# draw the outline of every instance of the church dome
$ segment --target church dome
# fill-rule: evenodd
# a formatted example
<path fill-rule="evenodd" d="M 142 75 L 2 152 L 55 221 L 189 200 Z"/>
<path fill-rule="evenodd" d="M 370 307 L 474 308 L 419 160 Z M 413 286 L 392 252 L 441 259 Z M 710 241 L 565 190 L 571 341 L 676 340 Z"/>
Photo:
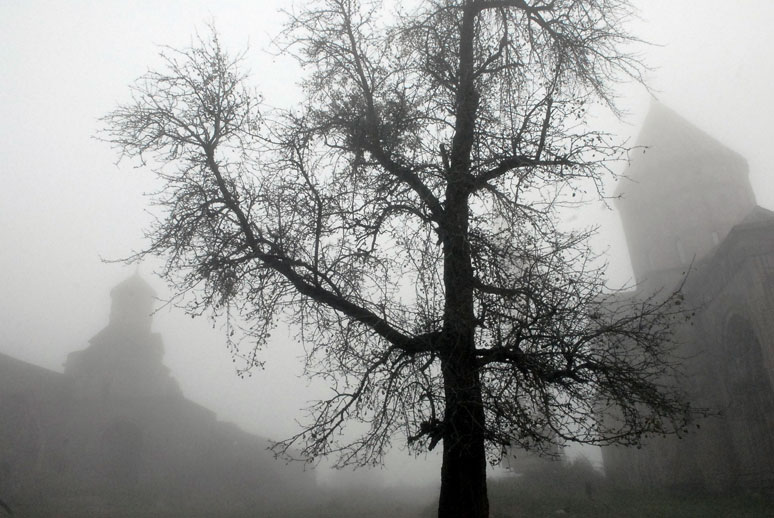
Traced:
<path fill-rule="evenodd" d="M 153 289 L 139 274 L 135 273 L 114 287 L 110 293 L 112 302 L 110 316 L 111 325 L 134 328 L 139 330 L 150 331 L 153 310 L 157 295 Z"/>

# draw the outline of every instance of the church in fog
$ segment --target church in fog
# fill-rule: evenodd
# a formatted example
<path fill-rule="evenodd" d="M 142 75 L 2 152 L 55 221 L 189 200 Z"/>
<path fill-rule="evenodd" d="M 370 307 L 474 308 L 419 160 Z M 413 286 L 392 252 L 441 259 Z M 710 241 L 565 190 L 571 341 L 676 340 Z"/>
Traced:
<path fill-rule="evenodd" d="M 108 325 L 90 340 L 88 347 L 68 355 L 63 373 L 51 371 L 0 354 L 0 498 L 22 515 L 69 516 L 120 516 L 122 510 L 162 514 L 169 511 L 217 516 L 226 511 L 233 516 L 261 514 L 290 496 L 307 493 L 314 487 L 314 475 L 298 466 L 275 461 L 267 449 L 268 441 L 217 420 L 213 412 L 185 398 L 177 383 L 163 363 L 162 337 L 150 330 L 155 293 L 137 273 L 111 290 L 112 306 Z"/>
<path fill-rule="evenodd" d="M 646 296 L 662 290 L 670 291 L 684 281 L 685 303 L 696 311 L 693 319 L 677 331 L 687 377 L 680 382 L 696 407 L 711 408 L 717 414 L 695 423 L 684 437 L 651 438 L 641 450 L 612 447 L 603 449 L 605 470 L 610 480 L 623 485 L 733 491 L 739 490 L 774 491 L 774 281 L 774 213 L 757 205 L 745 159 L 663 106 L 654 103 L 636 143 L 648 149 L 636 152 L 620 186 L 618 204 L 639 294 Z"/>

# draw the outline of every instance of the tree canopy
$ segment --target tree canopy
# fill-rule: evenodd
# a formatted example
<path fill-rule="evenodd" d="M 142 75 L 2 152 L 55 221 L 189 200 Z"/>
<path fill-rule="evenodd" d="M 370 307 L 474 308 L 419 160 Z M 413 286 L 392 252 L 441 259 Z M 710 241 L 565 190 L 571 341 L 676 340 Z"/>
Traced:
<path fill-rule="evenodd" d="M 143 75 L 133 87 L 133 100 L 105 116 L 102 138 L 118 146 L 124 155 L 147 160 L 165 184 L 154 200 L 166 214 L 149 231 L 150 244 L 143 253 L 166 257 L 165 277 L 189 298 L 191 310 L 239 311 L 255 344 L 247 360 L 256 365 L 268 334 L 280 319 L 296 329 L 306 348 L 306 373 L 328 380 L 332 392 L 314 405 L 300 433 L 276 445 L 280 454 L 296 447 L 308 459 L 335 454 L 339 465 L 378 463 L 398 436 L 417 454 L 443 443 L 441 516 L 487 516 L 485 459 L 496 462 L 515 447 L 549 451 L 568 441 L 592 444 L 638 443 L 644 434 L 680 431 L 691 411 L 669 380 L 675 375 L 670 322 L 681 317 L 678 294 L 650 300 L 631 300 L 605 286 L 604 268 L 586 244 L 591 231 L 560 229 L 560 208 L 578 205 L 583 190 L 600 195 L 612 164 L 626 158 L 627 149 L 588 125 L 587 108 L 596 102 L 615 110 L 614 85 L 621 79 L 641 80 L 642 64 L 626 50 L 637 41 L 623 29 L 631 10 L 625 0 L 436 0 L 395 11 L 357 0 L 319 0 L 290 15 L 281 42 L 303 67 L 304 102 L 289 110 L 269 109 L 252 90 L 236 58 L 224 50 L 214 32 L 182 50 L 165 49 L 161 68 Z M 358 438 L 339 433 L 351 420 L 365 424 Z"/>

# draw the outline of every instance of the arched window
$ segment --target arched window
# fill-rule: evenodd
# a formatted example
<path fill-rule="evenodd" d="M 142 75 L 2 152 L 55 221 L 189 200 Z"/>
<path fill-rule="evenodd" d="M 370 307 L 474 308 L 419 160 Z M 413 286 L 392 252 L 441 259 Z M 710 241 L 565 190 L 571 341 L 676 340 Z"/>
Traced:
<path fill-rule="evenodd" d="M 736 446 L 739 475 L 750 482 L 754 482 L 762 473 L 770 469 L 769 463 L 774 453 L 774 438 L 769 430 L 774 421 L 774 394 L 770 377 L 765 365 L 763 352 L 760 343 L 750 322 L 744 317 L 734 315 L 728 321 L 724 334 L 726 373 L 725 386 L 728 398 L 728 406 L 724 412 L 728 421 L 733 441 Z"/>
<path fill-rule="evenodd" d="M 736 400 L 740 403 L 750 402 L 760 407 L 770 407 L 774 410 L 774 400 L 770 378 L 766 370 L 761 346 L 749 321 L 742 317 L 735 315 L 730 318 L 726 327 L 725 338 L 726 349 L 728 357 L 729 381 L 729 395 L 732 402 Z"/>

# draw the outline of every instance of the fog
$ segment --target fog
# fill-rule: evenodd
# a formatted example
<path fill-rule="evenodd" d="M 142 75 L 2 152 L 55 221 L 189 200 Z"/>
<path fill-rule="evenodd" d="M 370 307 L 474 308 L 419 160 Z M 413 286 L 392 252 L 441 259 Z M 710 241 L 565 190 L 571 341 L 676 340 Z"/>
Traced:
<path fill-rule="evenodd" d="M 145 193 L 157 187 L 150 171 L 133 168 L 128 161 L 117 164 L 115 150 L 94 138 L 101 117 L 128 97 L 127 85 L 158 62 L 158 45 L 183 46 L 190 42 L 192 33 L 211 21 L 222 34 L 227 49 L 249 48 L 246 59 L 253 83 L 271 105 L 289 106 L 298 99 L 297 82 L 300 72 L 291 60 L 268 52 L 282 22 L 281 1 L 239 1 L 215 2 L 184 0 L 121 2 L 6 0 L 0 3 L 0 158 L 0 353 L 60 372 L 68 353 L 86 348 L 88 341 L 108 323 L 111 288 L 138 270 L 164 300 L 171 294 L 152 273 L 159 265 L 145 262 L 137 267 L 103 260 L 123 258 L 144 245 L 142 230 L 152 220 Z M 619 104 L 627 113 L 622 121 L 602 114 L 598 123 L 625 138 L 634 139 L 654 97 L 747 159 L 759 206 L 774 208 L 774 182 L 770 160 L 771 122 L 774 118 L 774 40 L 770 37 L 774 3 L 765 0 L 707 1 L 638 0 L 641 18 L 632 25 L 632 32 L 653 45 L 642 45 L 643 59 L 653 68 L 648 78 L 652 93 L 637 85 L 621 85 Z M 237 377 L 221 325 L 204 318 L 192 319 L 173 307 L 162 307 L 154 316 L 153 330 L 163 336 L 165 363 L 186 397 L 217 413 L 218 418 L 264 437 L 283 438 L 294 431 L 303 406 L 321 389 L 300 378 L 302 352 L 280 328 L 265 352 L 266 367 L 245 380 Z M 600 224 L 596 245 L 608 251 L 612 283 L 623 284 L 633 280 L 618 214 L 597 202 L 576 217 L 578 225 Z M 384 469 L 365 476 L 383 485 L 438 484 L 438 457 L 414 460 L 397 450 Z M 321 474 L 318 479 L 332 484 L 344 475 Z M 597 463 L 598 452 L 585 451 Z"/>

